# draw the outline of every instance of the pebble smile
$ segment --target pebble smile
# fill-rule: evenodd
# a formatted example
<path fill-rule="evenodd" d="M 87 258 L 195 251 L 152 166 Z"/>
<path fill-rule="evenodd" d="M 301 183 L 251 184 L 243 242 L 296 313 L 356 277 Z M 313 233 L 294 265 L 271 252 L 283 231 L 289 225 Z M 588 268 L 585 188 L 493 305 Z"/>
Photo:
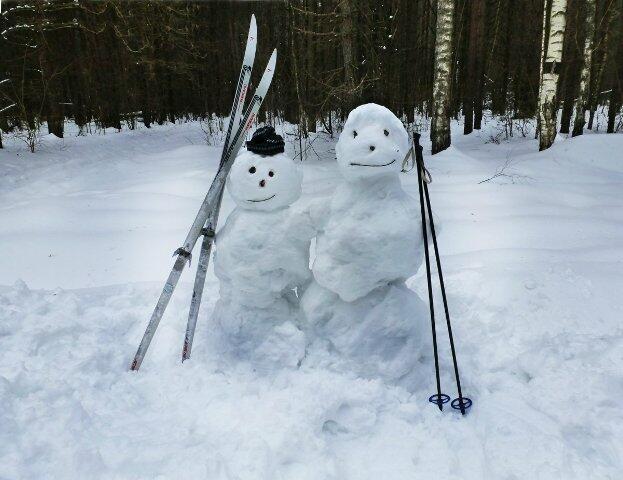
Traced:
<path fill-rule="evenodd" d="M 275 197 L 277 195 L 275 194 L 267 198 L 259 200 L 246 200 L 249 202 L 253 202 L 255 203 L 267 201 Z"/>
<path fill-rule="evenodd" d="M 368 164 L 354 163 L 350 163 L 351 166 L 357 166 L 376 167 L 382 167 L 390 165 L 394 163 L 395 163 L 396 160 L 395 159 L 390 162 L 386 164 L 374 165 L 376 164 Z"/>

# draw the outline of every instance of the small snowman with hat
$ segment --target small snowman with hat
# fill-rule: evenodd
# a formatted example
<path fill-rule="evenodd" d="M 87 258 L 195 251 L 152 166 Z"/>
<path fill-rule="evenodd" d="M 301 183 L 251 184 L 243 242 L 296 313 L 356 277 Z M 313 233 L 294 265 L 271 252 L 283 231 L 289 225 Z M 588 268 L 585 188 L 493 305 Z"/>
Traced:
<path fill-rule="evenodd" d="M 298 324 L 299 307 L 297 302 L 302 288 L 310 282 L 309 251 L 313 228 L 305 224 L 307 216 L 298 214 L 291 206 L 301 196 L 302 168 L 284 153 L 284 140 L 269 125 L 257 130 L 247 144 L 247 149 L 236 158 L 228 177 L 227 188 L 236 205 L 217 234 L 215 241 L 216 249 L 214 261 L 215 273 L 220 282 L 220 297 L 215 307 L 212 324 L 214 331 L 209 334 L 214 348 L 221 358 L 235 362 L 246 361 L 256 370 L 271 370 L 278 366 L 297 368 L 305 353 L 306 339 Z"/>

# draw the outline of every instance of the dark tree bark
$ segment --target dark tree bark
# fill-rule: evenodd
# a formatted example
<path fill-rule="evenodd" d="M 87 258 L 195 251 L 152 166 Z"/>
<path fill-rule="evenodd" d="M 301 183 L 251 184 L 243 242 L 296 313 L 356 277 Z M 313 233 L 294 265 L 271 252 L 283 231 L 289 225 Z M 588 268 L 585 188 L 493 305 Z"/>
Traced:
<path fill-rule="evenodd" d="M 29 1 L 3 0 L 0 32 L 0 81 L 7 77 L 21 87 L 23 71 L 23 99 L 6 86 L 0 88 L 0 108 L 17 103 L 15 125 L 36 129 L 47 119 L 51 131 L 61 135 L 62 121 L 71 116 L 83 131 L 93 120 L 96 126 L 132 127 L 141 121 L 148 127 L 156 123 L 228 115 L 251 12 L 256 14 L 260 30 L 256 66 L 251 84 L 257 80 L 262 64 L 276 45 L 280 52 L 279 69 L 259 120 L 272 122 L 277 118 L 300 124 L 303 130 L 313 130 L 316 121 L 328 127 L 328 121 L 343 118 L 354 105 L 368 101 L 384 104 L 411 123 L 434 113 L 436 122 L 455 115 L 463 108 L 466 133 L 481 126 L 483 106 L 499 115 L 535 118 L 538 95 L 541 29 L 542 0 L 526 0 L 512 4 L 504 0 L 454 0 L 450 69 L 443 116 L 434 111 L 439 105 L 439 83 L 434 80 L 439 63 L 435 61 L 437 0 L 334 1 L 292 0 L 285 2 L 235 2 L 220 0 L 208 2 L 129 2 L 121 0 L 79 0 Z M 589 111 L 609 102 L 616 111 L 617 93 L 608 93 L 615 84 L 611 46 L 618 28 L 611 21 L 622 0 L 596 0 L 595 45 L 591 71 Z M 564 55 L 555 108 L 563 107 L 561 131 L 567 131 L 571 105 L 578 89 L 576 54 Z M 570 51 L 583 50 L 583 16 L 567 23 Z M 569 11 L 576 12 L 584 0 L 569 0 Z M 41 41 L 40 28 L 49 47 Z"/>
<path fill-rule="evenodd" d="M 483 57 L 482 46 L 485 12 L 486 4 L 485 0 L 472 0 L 470 4 L 469 33 L 469 42 L 467 62 L 467 75 L 465 80 L 464 109 L 465 120 L 464 129 L 464 134 L 470 134 L 474 128 L 480 129 L 480 125 L 482 116 L 482 103 Z M 477 127 L 475 122 L 476 112 L 478 112 L 478 123 Z"/>
<path fill-rule="evenodd" d="M 560 128 L 560 133 L 569 134 L 576 93 L 579 87 L 579 76 L 578 72 L 581 68 L 579 64 L 579 58 L 582 54 L 579 43 L 579 35 L 583 32 L 582 27 L 584 23 L 583 18 L 584 14 L 582 6 L 585 2 L 578 0 L 568 0 L 567 13 L 567 24 L 565 30 L 563 53 L 563 67 L 559 89 L 560 97 L 562 100 L 562 108 Z"/>
<path fill-rule="evenodd" d="M 580 84 L 578 96 L 575 102 L 575 115 L 572 136 L 582 135 L 585 122 L 585 112 L 589 99 L 591 79 L 590 77 L 594 46 L 595 18 L 596 0 L 586 0 L 585 5 L 585 37 L 582 61 L 582 68 L 580 76 Z"/>
<path fill-rule="evenodd" d="M 616 5 L 618 12 L 613 23 L 614 27 L 617 31 L 613 44 L 612 53 L 611 57 L 614 61 L 612 71 L 612 84 L 609 99 L 607 133 L 614 133 L 616 126 L 616 118 L 621 112 L 621 107 L 623 103 L 623 34 L 620 32 L 623 27 L 623 0 L 618 0 L 618 5 Z"/>

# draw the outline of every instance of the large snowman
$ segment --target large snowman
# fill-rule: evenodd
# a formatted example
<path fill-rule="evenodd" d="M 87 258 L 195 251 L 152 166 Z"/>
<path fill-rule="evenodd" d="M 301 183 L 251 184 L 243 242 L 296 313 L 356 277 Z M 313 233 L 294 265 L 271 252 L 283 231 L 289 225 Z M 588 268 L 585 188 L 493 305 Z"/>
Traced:
<path fill-rule="evenodd" d="M 213 347 L 222 359 L 248 362 L 254 369 L 270 371 L 277 367 L 297 367 L 305 353 L 305 338 L 298 326 L 299 309 L 297 295 L 310 280 L 309 259 L 310 238 L 314 234 L 305 218 L 289 206 L 301 196 L 302 170 L 284 154 L 284 141 L 271 127 L 264 127 L 255 132 L 245 151 L 236 158 L 228 177 L 227 189 L 237 205 L 216 237 L 215 273 L 220 282 L 220 297 L 214 311 L 211 335 Z"/>
<path fill-rule="evenodd" d="M 314 280 L 305 293 L 301 302 L 309 332 L 322 355 L 330 364 L 343 364 L 364 377 L 378 377 L 395 382 L 408 381 L 415 371 L 425 330 L 426 307 L 418 296 L 405 285 L 405 280 L 415 274 L 422 262 L 423 252 L 419 204 L 403 190 L 399 177 L 403 160 L 409 148 L 408 135 L 399 119 L 385 107 L 374 104 L 367 104 L 354 109 L 349 115 L 336 147 L 337 161 L 344 181 L 336 188 L 316 240 L 316 254 L 312 269 Z"/>

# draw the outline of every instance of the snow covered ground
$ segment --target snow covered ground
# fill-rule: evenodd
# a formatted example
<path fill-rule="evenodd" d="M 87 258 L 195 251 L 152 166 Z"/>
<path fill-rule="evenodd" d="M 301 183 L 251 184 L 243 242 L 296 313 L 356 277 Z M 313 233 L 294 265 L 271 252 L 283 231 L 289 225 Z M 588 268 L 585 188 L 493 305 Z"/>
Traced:
<path fill-rule="evenodd" d="M 47 136 L 35 155 L 10 140 L 0 154 L 0 346 L 0 479 L 313 479 L 616 479 L 623 473 L 623 295 L 623 135 L 590 134 L 576 139 L 561 139 L 549 150 L 539 154 L 534 139 L 518 137 L 497 144 L 489 142 L 495 124 L 464 138 L 456 124 L 451 149 L 426 159 L 434 179 L 430 192 L 440 227 L 440 245 L 465 392 L 475 403 L 465 419 L 453 411 L 440 412 L 426 401 L 434 389 L 432 359 L 422 359 L 422 381 L 413 392 L 305 363 L 301 369 L 260 376 L 244 369 L 222 372 L 206 349 L 207 321 L 219 288 L 210 270 L 191 362 L 178 363 L 194 275 L 186 271 L 139 374 L 127 370 L 171 263 L 171 252 L 180 245 L 215 171 L 219 148 L 206 146 L 199 124 L 188 124 L 59 140 Z M 304 201 L 330 192 L 338 178 L 329 144 L 322 147 L 329 158 L 305 162 Z M 442 342 L 443 389 L 454 397 L 448 350 Z M 425 299 L 425 278 L 421 270 L 408 284 Z M 416 175 L 403 175 L 404 186 L 417 198 Z M 232 209 L 232 202 L 225 198 L 224 215 Z"/>

